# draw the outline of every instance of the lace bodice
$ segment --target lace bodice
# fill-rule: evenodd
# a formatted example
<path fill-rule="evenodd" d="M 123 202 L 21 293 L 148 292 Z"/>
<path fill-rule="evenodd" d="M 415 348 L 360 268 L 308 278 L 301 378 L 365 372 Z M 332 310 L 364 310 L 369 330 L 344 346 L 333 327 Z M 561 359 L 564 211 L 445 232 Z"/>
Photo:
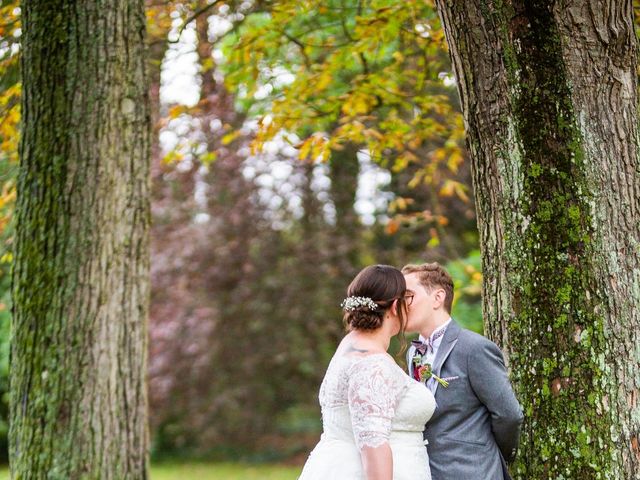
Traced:
<path fill-rule="evenodd" d="M 328 368 L 320 389 L 319 398 L 322 411 L 324 436 L 355 442 L 359 450 L 365 447 L 377 447 L 394 437 L 398 438 L 405 432 L 422 432 L 424 425 L 435 409 L 435 402 L 431 393 L 427 388 L 412 379 L 386 354 L 373 354 L 365 356 L 334 356 Z"/>

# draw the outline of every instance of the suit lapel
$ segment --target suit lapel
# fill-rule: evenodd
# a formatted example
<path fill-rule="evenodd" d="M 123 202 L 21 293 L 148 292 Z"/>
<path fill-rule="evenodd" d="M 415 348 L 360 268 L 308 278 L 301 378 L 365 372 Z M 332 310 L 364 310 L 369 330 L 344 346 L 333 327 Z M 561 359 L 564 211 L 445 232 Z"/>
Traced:
<path fill-rule="evenodd" d="M 432 369 L 435 375 L 441 378 L 440 372 L 444 364 L 457 342 L 461 328 L 453 319 L 446 330 L 441 343 L 436 354 L 433 364 Z M 436 381 L 434 395 L 438 387 L 438 383 Z"/>

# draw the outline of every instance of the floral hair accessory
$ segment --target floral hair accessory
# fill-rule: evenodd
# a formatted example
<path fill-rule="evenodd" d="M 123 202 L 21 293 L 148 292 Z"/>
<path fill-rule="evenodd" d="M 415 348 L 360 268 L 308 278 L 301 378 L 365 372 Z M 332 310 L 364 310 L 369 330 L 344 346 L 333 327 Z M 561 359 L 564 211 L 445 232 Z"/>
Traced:
<path fill-rule="evenodd" d="M 379 306 L 369 297 L 349 296 L 340 304 L 342 308 L 347 311 L 352 311 L 359 307 L 366 307 L 373 311 L 377 310 Z"/>

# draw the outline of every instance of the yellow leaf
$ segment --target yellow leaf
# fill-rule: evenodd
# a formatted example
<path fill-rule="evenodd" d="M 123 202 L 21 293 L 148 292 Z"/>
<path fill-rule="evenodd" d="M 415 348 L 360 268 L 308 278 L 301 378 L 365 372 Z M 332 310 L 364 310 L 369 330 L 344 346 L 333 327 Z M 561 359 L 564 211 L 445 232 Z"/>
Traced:
<path fill-rule="evenodd" d="M 463 161 L 463 157 L 459 149 L 457 149 L 453 151 L 453 152 L 450 156 L 447 163 L 448 168 L 453 172 L 457 172 L 458 168 L 462 163 Z"/>
<path fill-rule="evenodd" d="M 395 51 L 392 56 L 396 61 L 401 62 L 404 60 L 404 55 L 399 51 Z"/>
<path fill-rule="evenodd" d="M 174 150 L 168 152 L 163 159 L 164 164 L 170 164 L 177 163 L 184 159 L 184 155 L 181 153 Z"/>
<path fill-rule="evenodd" d="M 421 183 L 425 180 L 426 172 L 422 169 L 417 171 L 409 182 L 408 187 L 412 189 L 415 188 Z"/>
<path fill-rule="evenodd" d="M 189 108 L 184 105 L 178 105 L 174 106 L 169 109 L 168 116 L 172 119 L 174 119 L 185 113 L 188 109 Z"/>
<path fill-rule="evenodd" d="M 456 183 L 452 180 L 446 180 L 441 188 L 438 194 L 444 197 L 450 197 L 454 195 L 455 187 L 454 183 Z"/>
<path fill-rule="evenodd" d="M 419 137 L 415 137 L 408 142 L 408 146 L 412 149 L 417 150 L 422 144 L 423 140 Z"/>
<path fill-rule="evenodd" d="M 414 203 L 414 199 L 402 197 L 398 197 L 390 203 L 389 208 L 392 211 L 405 211 L 408 207 Z"/>
<path fill-rule="evenodd" d="M 307 158 L 308 157 L 311 150 L 313 138 L 309 137 L 302 143 L 299 149 L 299 158 L 303 160 Z"/>
<path fill-rule="evenodd" d="M 467 189 L 465 185 L 458 182 L 456 182 L 457 184 L 455 190 L 457 197 L 466 202 L 470 201 L 469 200 L 467 193 L 466 194 Z"/>
<path fill-rule="evenodd" d="M 316 93 L 325 90 L 327 86 L 331 83 L 332 79 L 332 76 L 330 72 L 325 72 L 319 76 L 318 80 L 313 86 Z"/>
<path fill-rule="evenodd" d="M 227 145 L 231 143 L 235 140 L 241 135 L 240 131 L 236 130 L 229 133 L 225 135 L 221 138 L 221 142 L 223 145 Z"/>
<path fill-rule="evenodd" d="M 213 69 L 215 64 L 214 63 L 213 58 L 209 57 L 204 60 L 201 65 L 202 71 L 204 73 L 208 72 Z"/>
<path fill-rule="evenodd" d="M 311 155 L 313 160 L 328 158 L 328 154 L 329 146 L 327 139 L 320 135 L 314 135 L 312 143 Z"/>
<path fill-rule="evenodd" d="M 214 162 L 217 158 L 217 154 L 214 152 L 206 152 L 206 153 L 200 156 L 200 161 L 201 161 L 203 165 L 208 165 Z"/>
<path fill-rule="evenodd" d="M 440 240 L 435 229 L 430 229 L 430 233 L 431 237 L 430 239 L 427 243 L 427 247 L 432 248 L 439 246 L 440 242 Z"/>
<path fill-rule="evenodd" d="M 436 148 L 432 154 L 432 155 L 435 161 L 441 161 L 445 159 L 447 154 L 446 150 L 443 148 Z"/>
<path fill-rule="evenodd" d="M 382 140 L 385 138 L 384 137 L 381 133 L 376 130 L 372 128 L 368 128 L 363 131 L 364 136 L 371 136 L 377 139 L 378 140 Z"/>

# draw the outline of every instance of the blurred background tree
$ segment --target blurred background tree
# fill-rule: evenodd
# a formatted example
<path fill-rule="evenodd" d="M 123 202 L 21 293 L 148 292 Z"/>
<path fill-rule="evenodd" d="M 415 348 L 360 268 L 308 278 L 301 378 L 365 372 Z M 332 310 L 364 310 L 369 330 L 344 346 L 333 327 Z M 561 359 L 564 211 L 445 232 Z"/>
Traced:
<path fill-rule="evenodd" d="M 479 259 L 469 172 L 464 163 L 463 130 L 440 26 L 432 4 L 389 2 L 381 7 L 365 2 L 290 2 L 261 3 L 197 3 L 175 5 L 168 55 L 191 55 L 197 93 L 190 102 L 160 105 L 163 139 L 172 134 L 173 144 L 162 148 L 154 178 L 154 237 L 151 363 L 151 407 L 156 456 L 169 453 L 230 455 L 254 452 L 261 459 L 307 452 L 319 430 L 318 385 L 342 330 L 338 305 L 351 278 L 366 263 L 381 262 L 399 265 L 413 261 L 438 260 L 450 264 L 460 290 L 455 314 L 469 327 L 481 331 Z"/>
<path fill-rule="evenodd" d="M 152 171 L 152 290 L 149 375 L 151 431 L 155 458 L 173 455 L 270 459 L 307 453 L 320 431 L 317 391 L 327 363 L 343 331 L 339 306 L 352 275 L 368 263 L 402 264 L 435 260 L 445 263 L 455 278 L 457 294 L 453 315 L 467 327 L 482 332 L 480 305 L 480 261 L 470 174 L 463 142 L 463 127 L 442 30 L 432 2 L 284 1 L 260 2 L 147 0 L 151 110 L 154 123 Z M 6 394 L 7 343 L 10 318 L 9 281 L 20 86 L 17 70 L 20 34 L 18 2 L 3 2 L 0 40 L 1 98 L 2 239 L 4 248 L 0 269 L 0 395 Z M 0 399 L 0 443 L 6 426 L 6 402 Z"/>

